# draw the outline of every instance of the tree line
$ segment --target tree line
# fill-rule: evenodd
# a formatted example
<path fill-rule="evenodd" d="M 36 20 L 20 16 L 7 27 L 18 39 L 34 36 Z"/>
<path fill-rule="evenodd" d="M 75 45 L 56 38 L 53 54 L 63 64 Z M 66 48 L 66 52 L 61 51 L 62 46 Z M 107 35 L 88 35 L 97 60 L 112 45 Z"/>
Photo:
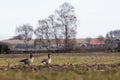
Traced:
<path fill-rule="evenodd" d="M 112 30 L 114 31 L 110 31 L 106 34 L 106 38 L 113 38 L 120 39 L 120 30 Z"/>
<path fill-rule="evenodd" d="M 27 45 L 32 38 L 33 33 L 34 33 L 36 37 L 35 44 L 42 44 L 46 45 L 46 47 L 49 51 L 52 40 L 55 40 L 55 43 L 58 47 L 60 43 L 61 44 L 64 44 L 64 49 L 67 50 L 71 49 L 73 48 L 75 44 L 76 35 L 77 31 L 76 33 L 77 25 L 77 16 L 75 14 L 75 10 L 74 6 L 71 5 L 71 4 L 64 2 L 66 3 L 64 3 L 58 7 L 60 8 L 58 9 L 56 9 L 54 13 L 49 16 L 48 18 L 44 19 L 42 19 L 38 20 L 38 25 L 36 29 L 35 30 L 32 28 L 34 27 L 29 24 L 24 24 L 20 26 L 19 25 L 16 29 L 17 35 L 19 35 L 22 40 L 24 40 L 24 42 L 26 45 L 27 48 Z"/>

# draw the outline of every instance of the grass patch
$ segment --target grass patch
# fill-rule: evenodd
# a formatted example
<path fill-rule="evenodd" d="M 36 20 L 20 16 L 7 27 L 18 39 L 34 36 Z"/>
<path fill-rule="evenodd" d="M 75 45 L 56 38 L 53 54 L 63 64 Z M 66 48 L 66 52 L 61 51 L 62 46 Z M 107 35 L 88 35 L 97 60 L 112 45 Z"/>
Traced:
<path fill-rule="evenodd" d="M 120 76 L 119 77 L 120 73 L 120 69 L 119 71 L 112 70 L 110 71 L 101 72 L 95 71 L 97 72 L 83 71 L 67 71 L 67 72 L 65 71 L 61 72 L 60 70 L 59 72 L 53 71 L 49 71 L 35 72 L 17 71 L 18 72 L 14 71 L 7 71 L 0 73 L 0 76 L 1 80 L 119 80 Z"/>
<path fill-rule="evenodd" d="M 66 64 L 109 64 L 120 63 L 120 55 L 118 52 L 117 54 L 115 53 L 110 54 L 106 53 L 73 53 L 67 54 L 60 53 L 56 54 L 53 54 L 51 55 L 52 59 L 52 64 L 57 64 L 61 65 Z M 19 55 L 16 57 L 11 57 L 15 55 L 14 54 L 11 54 L 11 56 L 2 58 L 0 58 L 0 66 L 7 66 L 9 62 L 10 66 L 12 66 L 20 64 L 19 62 L 20 60 L 30 56 L 27 55 L 29 54 L 24 55 L 26 54 L 22 54 L 25 56 Z M 37 55 L 35 54 L 36 57 L 35 58 L 34 63 L 33 61 L 32 65 L 43 65 L 41 64 L 39 63 L 43 60 L 41 59 L 47 58 L 47 54 L 37 54 Z"/>

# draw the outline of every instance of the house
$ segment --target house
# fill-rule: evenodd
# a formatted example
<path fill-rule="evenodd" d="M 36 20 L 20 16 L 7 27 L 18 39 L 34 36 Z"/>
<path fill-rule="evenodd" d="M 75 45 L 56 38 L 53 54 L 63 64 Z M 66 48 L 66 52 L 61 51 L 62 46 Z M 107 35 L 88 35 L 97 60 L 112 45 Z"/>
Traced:
<path fill-rule="evenodd" d="M 104 46 L 105 42 L 104 44 L 104 41 L 100 41 L 95 39 L 93 39 L 88 43 L 86 42 L 82 43 L 80 47 L 87 48 L 92 48 L 97 47 Z"/>
<path fill-rule="evenodd" d="M 105 44 L 104 41 L 95 40 L 91 40 L 90 43 L 92 45 L 104 45 Z"/>

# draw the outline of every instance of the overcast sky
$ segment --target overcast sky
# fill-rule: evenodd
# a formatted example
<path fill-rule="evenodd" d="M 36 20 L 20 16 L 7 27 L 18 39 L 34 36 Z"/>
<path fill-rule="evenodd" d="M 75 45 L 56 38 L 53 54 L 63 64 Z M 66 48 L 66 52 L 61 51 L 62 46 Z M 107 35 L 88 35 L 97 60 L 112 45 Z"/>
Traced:
<path fill-rule="evenodd" d="M 53 13 L 54 13 L 54 10 L 59 8 L 59 4 L 60 5 L 65 2 L 68 2 L 75 7 L 75 12 L 77 16 L 79 21 L 78 26 L 77 32 L 77 37 L 82 38 L 91 37 L 93 38 L 98 36 L 101 35 L 105 36 L 108 31 L 113 30 L 120 29 L 120 0 L 0 0 L 0 40 L 6 39 L 11 37 L 14 36 L 15 36 L 15 30 L 17 26 L 24 24 L 29 24 L 33 25 L 34 29 L 36 28 L 38 20 L 46 18 Z"/>

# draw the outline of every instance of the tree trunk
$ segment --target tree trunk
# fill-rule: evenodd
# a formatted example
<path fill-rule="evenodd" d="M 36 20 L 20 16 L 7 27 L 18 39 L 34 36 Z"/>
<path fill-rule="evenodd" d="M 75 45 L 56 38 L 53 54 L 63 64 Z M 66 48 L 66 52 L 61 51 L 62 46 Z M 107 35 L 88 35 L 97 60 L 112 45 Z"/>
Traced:
<path fill-rule="evenodd" d="M 67 25 L 65 25 L 65 50 L 69 49 L 68 48 L 68 32 Z"/>

